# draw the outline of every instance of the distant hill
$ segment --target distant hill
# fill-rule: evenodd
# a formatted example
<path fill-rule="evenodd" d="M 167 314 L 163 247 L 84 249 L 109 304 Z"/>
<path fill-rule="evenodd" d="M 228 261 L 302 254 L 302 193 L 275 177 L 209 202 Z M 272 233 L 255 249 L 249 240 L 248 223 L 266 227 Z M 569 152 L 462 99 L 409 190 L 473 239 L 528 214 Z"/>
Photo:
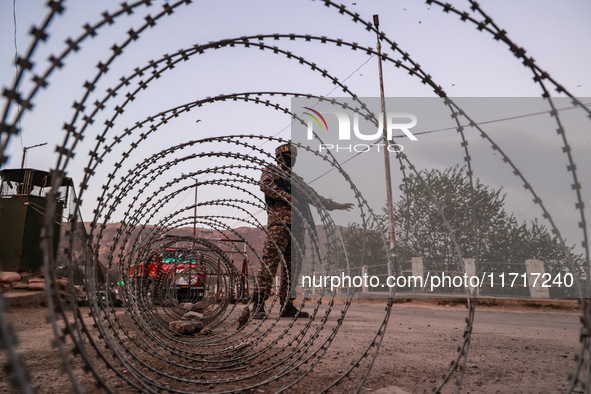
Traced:
<path fill-rule="evenodd" d="M 120 223 L 107 223 L 98 240 L 98 231 L 93 233 L 93 245 L 99 244 L 98 253 L 99 260 L 105 267 L 110 260 L 112 265 L 116 266 L 119 262 L 119 254 L 125 256 L 132 252 L 133 246 L 140 238 L 140 227 L 136 227 L 130 231 L 122 229 Z M 244 239 L 246 243 L 246 254 L 251 265 L 251 270 L 258 269 L 266 235 L 262 229 L 249 227 L 240 227 L 229 231 L 224 231 L 220 233 L 211 229 L 197 228 L 197 236 L 209 239 L 215 238 Z M 90 223 L 84 223 L 84 226 L 78 225 L 74 231 L 73 244 L 72 249 L 74 258 L 82 262 L 87 238 L 90 231 Z M 62 255 L 69 246 L 70 238 L 70 224 L 64 223 L 62 227 L 62 233 L 60 243 L 60 251 Z M 316 226 L 319 239 L 320 254 L 326 255 L 326 236 L 322 230 L 321 226 Z M 172 230 L 167 234 L 192 237 L 193 233 L 193 227 L 186 227 Z M 229 258 L 235 261 L 236 266 L 240 269 L 242 262 L 241 256 L 236 254 L 228 254 Z M 148 237 L 147 233 L 154 230 L 154 226 L 146 226 L 142 236 L 144 240 Z M 311 258 L 311 249 L 309 241 L 306 241 L 307 256 L 308 265 Z M 233 250 L 227 243 L 219 242 L 223 250 Z M 245 243 L 235 243 L 240 251 L 244 251 Z M 121 242 L 127 237 L 126 243 L 121 250 Z M 117 238 L 118 244 L 114 245 Z"/>

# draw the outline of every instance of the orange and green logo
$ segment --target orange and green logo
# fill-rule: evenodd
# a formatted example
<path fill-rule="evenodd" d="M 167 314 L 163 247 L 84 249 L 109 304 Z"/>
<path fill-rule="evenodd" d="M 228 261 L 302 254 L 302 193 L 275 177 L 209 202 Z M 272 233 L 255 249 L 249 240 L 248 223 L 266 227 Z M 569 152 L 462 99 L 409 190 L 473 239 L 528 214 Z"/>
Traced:
<path fill-rule="evenodd" d="M 328 127 L 326 122 L 323 116 L 317 111 L 311 108 L 307 107 L 302 107 L 305 109 L 310 111 L 314 113 L 314 114 L 307 112 L 303 113 L 311 117 L 317 122 L 320 127 L 321 131 L 322 130 L 324 129 L 320 121 L 321 119 L 326 129 L 326 131 L 328 131 Z"/>

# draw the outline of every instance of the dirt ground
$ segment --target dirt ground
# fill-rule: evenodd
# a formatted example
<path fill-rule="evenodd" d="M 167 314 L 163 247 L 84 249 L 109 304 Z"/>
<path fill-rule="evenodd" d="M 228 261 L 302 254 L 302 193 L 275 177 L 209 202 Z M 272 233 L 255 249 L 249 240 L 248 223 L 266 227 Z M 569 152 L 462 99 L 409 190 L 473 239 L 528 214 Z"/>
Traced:
<path fill-rule="evenodd" d="M 461 392 L 529 392 L 533 393 L 565 391 L 568 387 L 568 376 L 575 370 L 575 355 L 580 350 L 578 312 L 539 308 L 478 307 Z M 467 310 L 464 306 L 446 306 L 414 302 L 395 305 L 378 355 L 361 392 L 430 392 L 442 382 L 442 377 L 458 354 L 457 347 L 462 344 Z M 346 378 L 332 391 L 351 392 L 358 386 L 373 359 L 373 346 L 365 358 L 359 360 L 359 368 L 353 368 L 375 336 L 384 317 L 384 305 L 352 304 L 325 355 L 313 363 L 309 362 L 286 376 L 250 390 L 257 392 L 273 392 L 289 384 L 294 384 L 288 392 L 319 392 L 352 367 L 350 378 Z M 42 307 L 11 308 L 4 316 L 12 325 L 20 340 L 17 350 L 29 370 L 33 387 L 41 393 L 70 392 L 73 386 L 61 366 L 61 357 L 52 345 L 53 331 L 47 320 L 48 310 Z M 306 321 L 294 322 L 281 319 L 265 322 L 252 331 L 254 336 L 272 326 L 271 332 L 259 346 L 280 349 L 306 327 Z M 325 323 L 321 322 L 326 306 L 322 305 L 310 329 L 319 328 L 317 338 L 307 354 L 315 355 L 325 351 L 319 346 L 335 330 L 342 305 L 336 305 Z M 161 374 L 152 374 L 157 382 L 182 391 L 233 391 L 251 384 L 250 380 L 218 385 L 198 385 L 181 382 Z M 79 355 L 71 355 L 71 342 L 65 345 L 75 375 L 87 392 L 102 392 L 91 373 L 84 371 Z M 101 362 L 95 362 L 95 368 L 114 392 L 138 392 Z M 147 363 L 161 371 L 169 369 L 173 376 L 199 378 L 197 373 L 182 374 L 175 366 L 144 356 Z M 0 392 L 21 392 L 10 384 L 10 380 L 3 369 Z M 206 377 L 221 379 L 241 373 L 221 370 Z M 459 376 L 456 371 L 442 392 L 455 392 L 454 380 Z M 295 384 L 293 377 L 310 368 L 311 372 Z M 104 342 L 99 342 L 108 360 L 118 365 L 104 346 Z M 121 328 L 132 338 L 136 334 L 124 323 Z M 266 364 L 264 359 L 259 364 L 252 362 L 247 364 L 255 370 Z M 0 365 L 4 365 L 7 359 L 5 351 L 0 351 Z M 121 308 L 115 312 L 125 322 L 125 310 Z M 129 373 L 124 367 L 118 366 L 123 377 Z M 286 365 L 294 365 L 297 361 L 290 358 Z M 88 308 L 83 308 L 84 316 L 88 316 Z M 85 317 L 85 322 L 92 323 L 90 317 Z M 288 333 L 284 338 L 277 333 Z M 276 345 L 267 344 L 276 339 Z"/>

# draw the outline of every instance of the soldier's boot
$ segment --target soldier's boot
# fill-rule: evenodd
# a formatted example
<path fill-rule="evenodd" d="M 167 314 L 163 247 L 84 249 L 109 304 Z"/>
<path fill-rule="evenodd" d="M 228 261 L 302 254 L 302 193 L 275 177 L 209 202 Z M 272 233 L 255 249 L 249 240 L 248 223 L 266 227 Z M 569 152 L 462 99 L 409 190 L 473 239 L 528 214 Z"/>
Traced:
<path fill-rule="evenodd" d="M 298 310 L 293 304 L 294 303 L 290 301 L 283 305 L 280 317 L 284 317 L 291 318 L 295 317 L 300 318 L 307 318 L 309 317 L 309 313 L 302 311 Z"/>
<path fill-rule="evenodd" d="M 262 297 L 256 294 L 253 298 L 253 312 L 252 319 L 261 320 L 265 318 L 266 314 L 264 301 Z"/>

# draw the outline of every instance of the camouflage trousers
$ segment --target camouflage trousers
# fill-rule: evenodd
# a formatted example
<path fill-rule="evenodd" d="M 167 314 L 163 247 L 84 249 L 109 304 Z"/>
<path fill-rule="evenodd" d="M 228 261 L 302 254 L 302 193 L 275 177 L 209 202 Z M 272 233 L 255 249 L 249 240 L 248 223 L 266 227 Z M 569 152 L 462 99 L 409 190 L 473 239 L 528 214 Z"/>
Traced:
<path fill-rule="evenodd" d="M 262 260 L 262 264 L 258 274 L 258 293 L 254 296 L 263 301 L 269 298 L 274 279 L 278 269 L 281 265 L 281 283 L 279 293 L 279 297 L 282 304 L 296 298 L 295 286 L 299 275 L 301 271 L 301 263 L 305 252 L 304 241 L 304 234 L 302 231 L 290 232 L 290 227 L 283 225 L 270 225 L 267 229 L 268 234 L 264 246 Z"/>

